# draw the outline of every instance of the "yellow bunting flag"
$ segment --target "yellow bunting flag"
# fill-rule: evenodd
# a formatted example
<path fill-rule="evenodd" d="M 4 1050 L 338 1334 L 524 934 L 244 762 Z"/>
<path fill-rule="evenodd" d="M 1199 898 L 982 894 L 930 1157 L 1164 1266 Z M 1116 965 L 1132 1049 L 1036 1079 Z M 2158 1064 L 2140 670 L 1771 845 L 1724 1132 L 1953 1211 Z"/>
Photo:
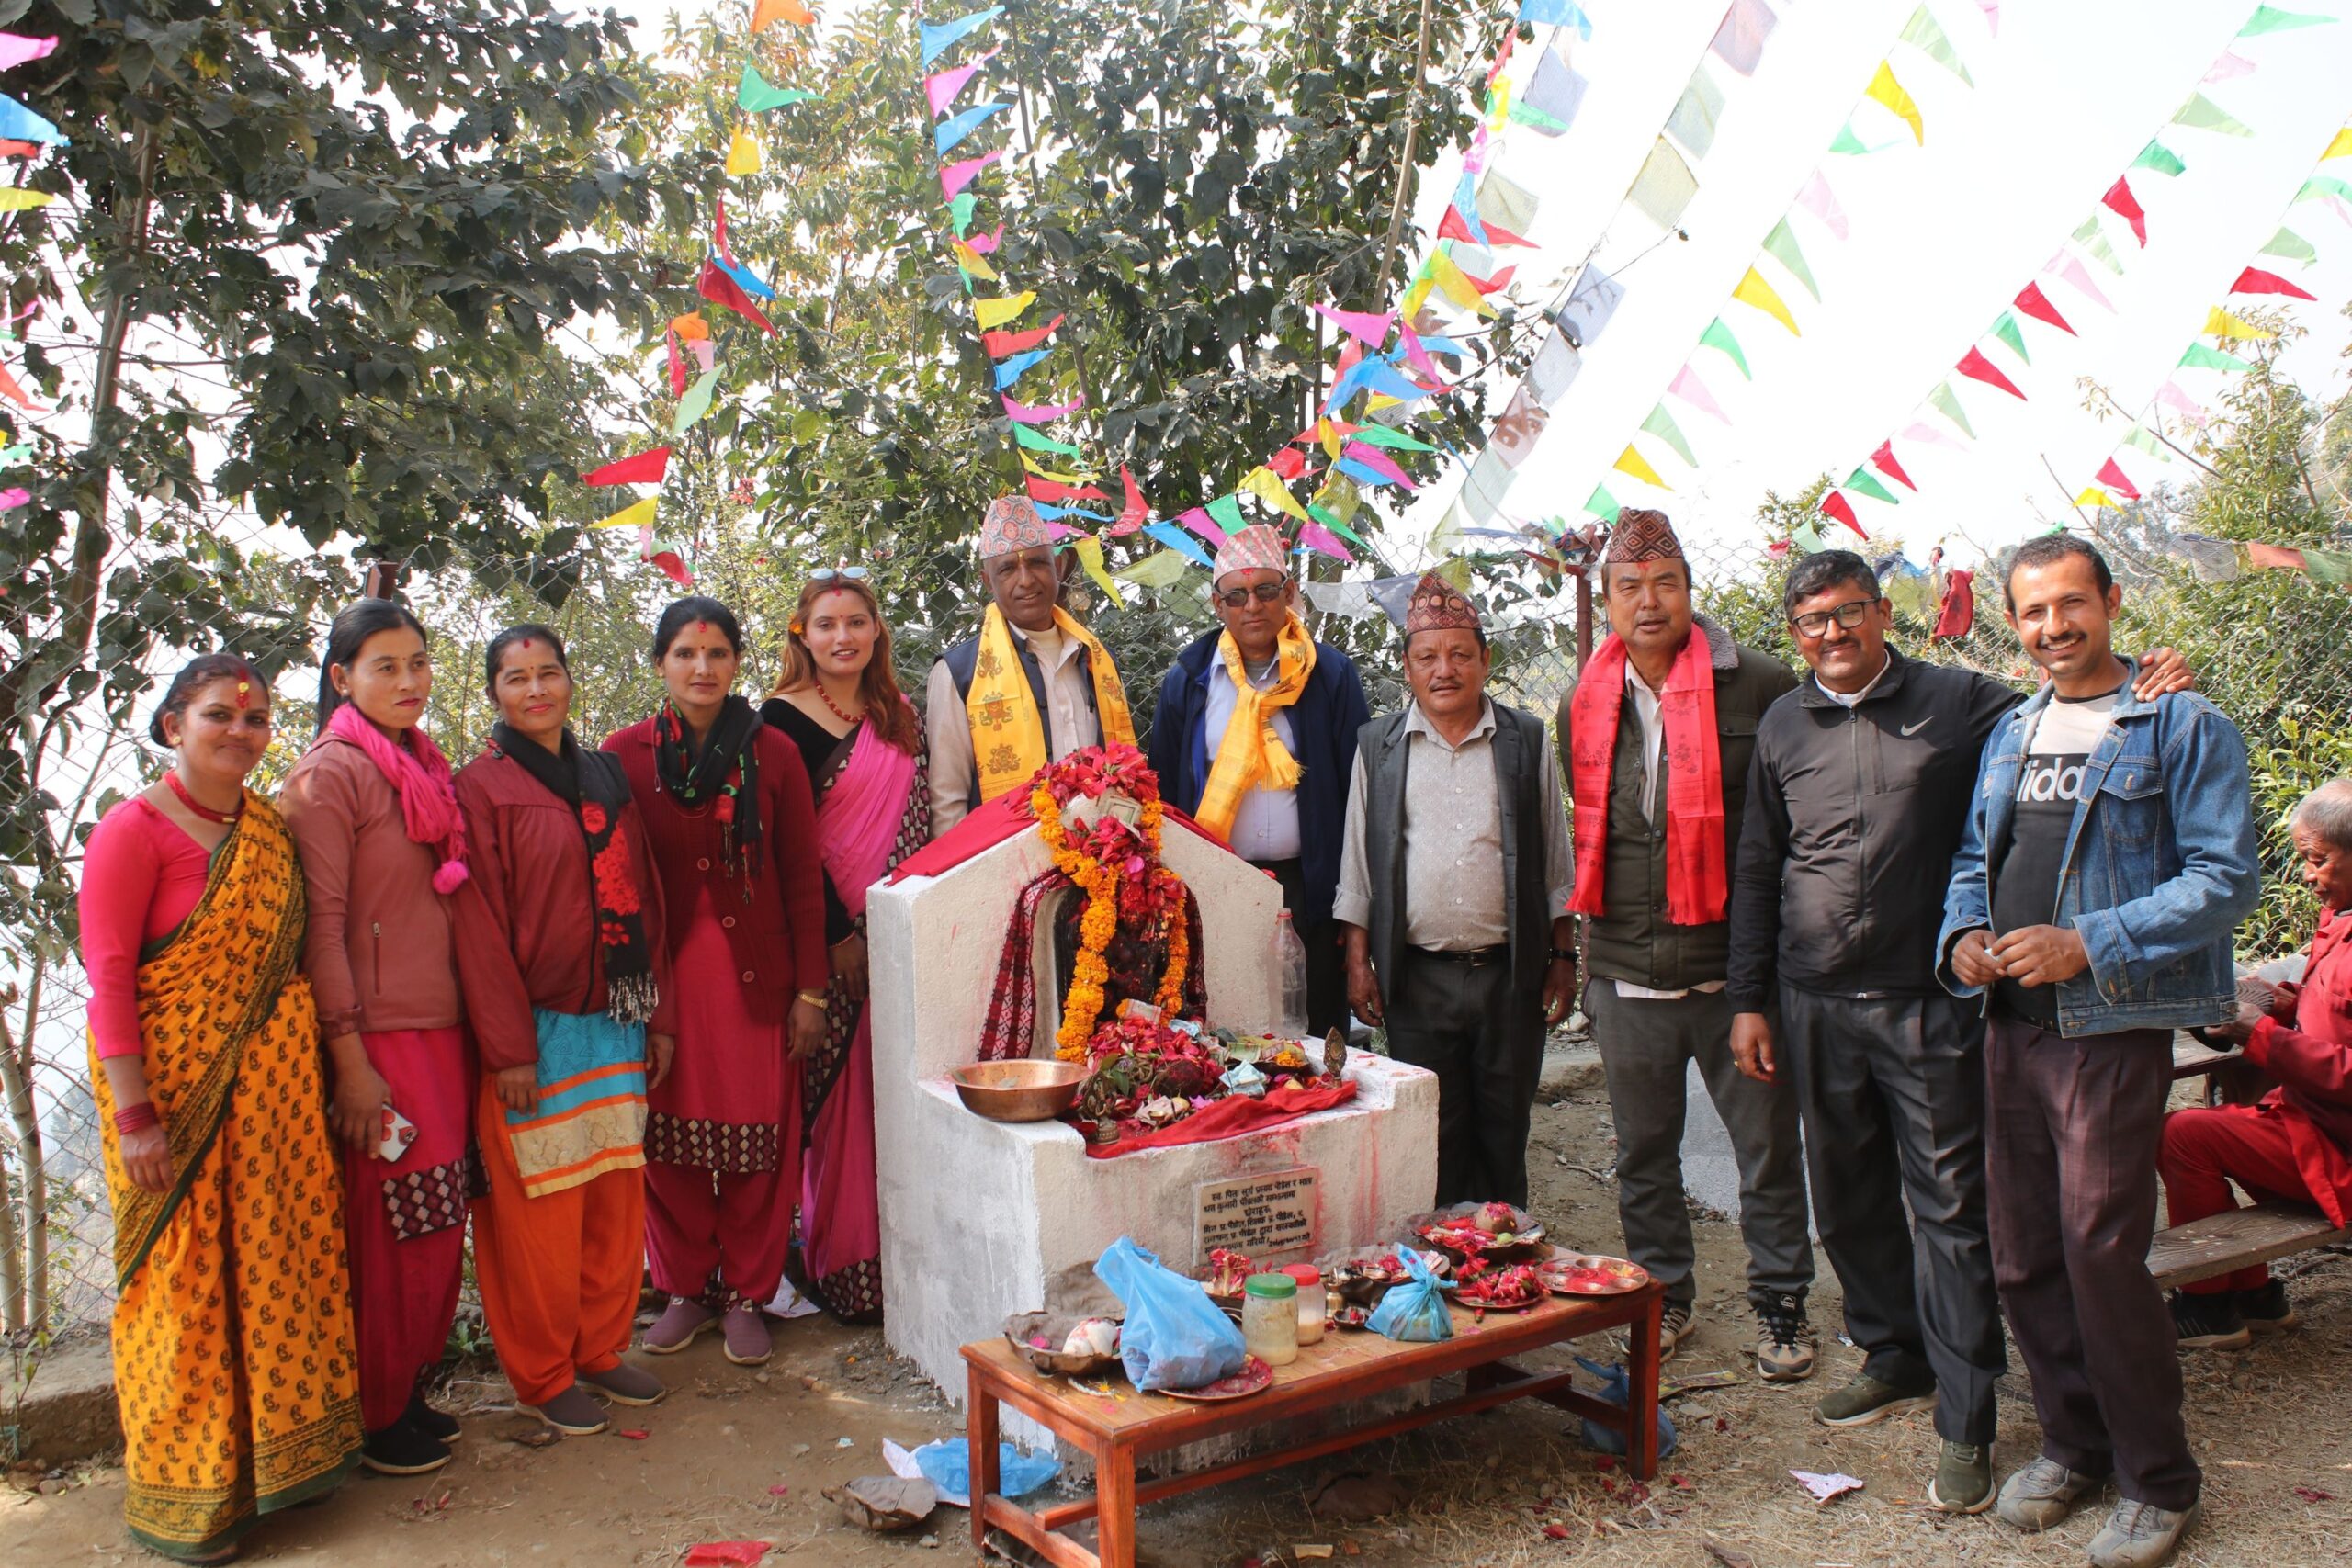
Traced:
<path fill-rule="evenodd" d="M 1023 465 L 1028 472 L 1051 480 L 1073 486 L 1087 483 L 1094 476 L 1062 472 L 1050 469 L 1033 458 L 1025 451 L 1019 454 Z"/>
<path fill-rule="evenodd" d="M 1667 491 L 1671 490 L 1634 446 L 1629 444 L 1613 467 L 1615 470 L 1623 472 L 1657 489 Z"/>
<path fill-rule="evenodd" d="M 1446 299 L 1461 309 L 1471 310 L 1481 316 L 1493 316 L 1498 313 L 1448 254 L 1442 249 L 1431 254 L 1429 264 L 1430 277 Z"/>
<path fill-rule="evenodd" d="M 1866 90 L 1865 96 L 1881 104 L 1906 122 L 1912 128 L 1916 143 L 1924 144 L 1924 120 L 1917 105 L 1894 77 L 1889 62 L 1882 60 Z"/>
<path fill-rule="evenodd" d="M 2202 331 L 2204 335 L 2247 341 L 2271 340 L 2277 335 L 2274 332 L 2262 328 L 2218 306 L 2211 309 Z"/>
<path fill-rule="evenodd" d="M 959 240 L 952 242 L 951 247 L 959 268 L 967 274 L 986 281 L 995 282 L 1000 280 L 999 276 L 980 254 L 965 242 Z"/>
<path fill-rule="evenodd" d="M 978 299 L 973 301 L 976 321 L 982 331 L 992 331 L 1021 314 L 1035 299 L 1035 291 L 1025 291 L 1015 296 L 1001 299 Z"/>
<path fill-rule="evenodd" d="M 1105 570 L 1102 545 L 1099 539 L 1091 536 L 1081 536 L 1071 542 L 1071 548 L 1089 578 L 1096 583 L 1114 605 L 1120 602 L 1114 584 Z"/>
<path fill-rule="evenodd" d="M 1336 461 L 1341 454 L 1341 434 L 1337 426 L 1329 419 L 1320 419 L 1317 423 L 1317 432 L 1320 442 L 1329 457 Z"/>
<path fill-rule="evenodd" d="M 2083 490 L 2074 498 L 2074 504 L 2079 507 L 2087 506 L 2097 508 L 2115 509 L 2118 504 L 2114 498 L 2104 489 L 2094 486 Z"/>
<path fill-rule="evenodd" d="M 725 173 L 732 177 L 759 172 L 763 166 L 761 152 L 757 141 L 747 131 L 740 130 L 733 134 L 725 164 Z"/>
<path fill-rule="evenodd" d="M 1406 320 L 1410 320 L 1418 316 L 1434 285 L 1432 274 L 1429 266 L 1424 265 L 1415 277 L 1400 305 L 1400 318 Z"/>
<path fill-rule="evenodd" d="M 1303 523 L 1313 521 L 1279 477 L 1271 468 L 1262 465 L 1250 470 L 1238 485 L 1237 490 L 1249 493 L 1286 514 L 1296 518 Z"/>
<path fill-rule="evenodd" d="M 609 528 L 628 526 L 650 526 L 655 519 L 657 497 L 647 497 L 591 525 L 595 528 Z"/>
<path fill-rule="evenodd" d="M 1802 335 L 1797 322 L 1786 305 L 1758 271 L 1751 266 L 1734 291 L 1733 298 L 1762 310 L 1781 322 L 1794 335 Z"/>
<path fill-rule="evenodd" d="M 2352 125 L 2338 130 L 2319 160 L 2324 162 L 2341 157 L 2352 156 Z"/>
<path fill-rule="evenodd" d="M 14 187 L 0 187 L 0 211 L 14 211 L 47 206 L 57 199 L 54 194 Z"/>

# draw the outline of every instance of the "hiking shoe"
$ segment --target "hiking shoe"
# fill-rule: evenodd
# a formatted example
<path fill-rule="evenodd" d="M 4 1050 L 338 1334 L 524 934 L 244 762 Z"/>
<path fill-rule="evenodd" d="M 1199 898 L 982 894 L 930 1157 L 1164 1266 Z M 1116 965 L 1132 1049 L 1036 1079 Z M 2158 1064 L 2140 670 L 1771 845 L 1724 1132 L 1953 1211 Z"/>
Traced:
<path fill-rule="evenodd" d="M 2079 1497 L 2103 1484 L 2103 1478 L 2085 1475 L 2047 1458 L 2038 1456 L 2009 1476 L 1999 1490 L 1995 1510 L 1999 1519 L 2027 1533 L 2045 1531 L 2064 1521 Z"/>
<path fill-rule="evenodd" d="M 2183 1291 L 2171 1293 L 2169 1305 L 2180 1349 L 2234 1349 L 2245 1348 L 2253 1337 L 2230 1292 L 2193 1293 Z"/>
<path fill-rule="evenodd" d="M 360 1461 L 370 1470 L 391 1475 L 415 1475 L 436 1471 L 448 1463 L 451 1457 L 446 1446 L 435 1437 L 403 1419 L 364 1437 Z"/>
<path fill-rule="evenodd" d="M 1661 1365 L 1673 1358 L 1679 1344 L 1695 1331 L 1690 1305 L 1668 1302 L 1664 1305 L 1661 1317 L 1659 1341 L 1659 1358 Z M 1630 1329 L 1617 1340 L 1622 1352 L 1631 1358 L 1633 1334 Z"/>
<path fill-rule="evenodd" d="M 1928 1506 L 1942 1512 L 1968 1515 L 1982 1513 L 1993 1505 L 1995 1494 L 1990 1445 L 1968 1445 L 1947 1440 L 1942 1443 L 1938 1471 L 1928 1488 Z"/>
<path fill-rule="evenodd" d="M 2196 1504 L 2179 1512 L 2129 1499 L 2122 1499 L 2086 1547 L 2087 1556 L 2096 1568 L 2152 1568 L 2171 1559 L 2181 1534 L 2198 1512 Z"/>
<path fill-rule="evenodd" d="M 604 1431 L 609 1424 L 602 1409 L 576 1382 L 541 1404 L 532 1407 L 547 1426 L 566 1436 L 589 1436 Z"/>
<path fill-rule="evenodd" d="M 2283 1281 L 2273 1279 L 2256 1290 L 2234 1292 L 2233 1296 L 2237 1312 L 2248 1329 L 2257 1335 L 2278 1332 L 2292 1327 L 2299 1322 L 2299 1315 L 2288 1299 Z"/>
<path fill-rule="evenodd" d="M 652 1374 L 643 1369 L 623 1362 L 599 1371 L 576 1373 L 579 1381 L 615 1403 L 631 1406 L 647 1406 L 659 1403 L 668 1393 L 665 1385 Z"/>
<path fill-rule="evenodd" d="M 413 1394 L 401 1419 L 445 1445 L 455 1443 L 461 1435 L 461 1426 L 455 1416 L 429 1405 L 420 1394 Z"/>
<path fill-rule="evenodd" d="M 1931 1383 L 1924 1388 L 1905 1388 L 1864 1373 L 1822 1397 L 1815 1409 L 1819 1423 L 1839 1427 L 1863 1427 L 1910 1411 L 1933 1408 L 1937 1402 L 1937 1392 Z"/>
<path fill-rule="evenodd" d="M 1790 1382 L 1811 1378 L 1816 1368 L 1817 1337 L 1807 1317 L 1802 1297 L 1783 1293 L 1757 1314 L 1761 1330 L 1754 1350 L 1760 1376 L 1768 1382 Z"/>
<path fill-rule="evenodd" d="M 729 1310 L 722 1318 L 723 1348 L 727 1360 L 741 1367 L 764 1364 L 773 1355 L 772 1338 L 758 1309 L 749 1305 L 739 1305 Z"/>
<path fill-rule="evenodd" d="M 672 1354 L 684 1350 L 698 1336 L 718 1323 L 718 1314 L 706 1304 L 685 1298 L 673 1298 L 658 1320 L 646 1331 L 643 1340 L 644 1348 L 654 1354 Z"/>

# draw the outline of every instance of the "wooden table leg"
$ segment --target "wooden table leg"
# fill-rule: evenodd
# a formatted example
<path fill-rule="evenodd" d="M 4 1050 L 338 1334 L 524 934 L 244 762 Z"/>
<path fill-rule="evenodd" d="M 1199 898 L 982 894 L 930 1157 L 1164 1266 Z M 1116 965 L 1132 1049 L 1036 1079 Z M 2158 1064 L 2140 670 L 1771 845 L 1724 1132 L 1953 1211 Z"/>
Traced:
<path fill-rule="evenodd" d="M 1627 1468 L 1635 1481 L 1649 1482 L 1657 1469 L 1657 1417 L 1661 1364 L 1660 1348 L 1663 1292 L 1652 1296 L 1630 1335 Z"/>
<path fill-rule="evenodd" d="M 999 1406 L 992 1389 L 986 1382 L 978 1366 L 972 1366 L 967 1376 L 967 1460 L 971 1488 L 971 1522 L 975 1552 L 985 1559 L 988 1529 L 985 1501 L 999 1486 Z"/>
<path fill-rule="evenodd" d="M 1095 1451 L 1095 1480 L 1097 1541 L 1097 1556 L 1100 1568 L 1134 1568 L 1136 1549 L 1136 1475 L 1134 1449 L 1108 1438 L 1097 1444 Z"/>

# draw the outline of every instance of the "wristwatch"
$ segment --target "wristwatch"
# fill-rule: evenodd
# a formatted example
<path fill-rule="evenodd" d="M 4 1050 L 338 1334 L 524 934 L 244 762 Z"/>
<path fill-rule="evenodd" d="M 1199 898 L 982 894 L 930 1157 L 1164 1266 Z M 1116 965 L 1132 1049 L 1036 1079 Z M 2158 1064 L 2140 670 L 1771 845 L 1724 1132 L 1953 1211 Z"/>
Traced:
<path fill-rule="evenodd" d="M 1576 955 L 1573 950 L 1552 948 L 1548 953 L 1549 960 L 1555 962 L 1568 962 L 1573 964 L 1576 960 Z"/>

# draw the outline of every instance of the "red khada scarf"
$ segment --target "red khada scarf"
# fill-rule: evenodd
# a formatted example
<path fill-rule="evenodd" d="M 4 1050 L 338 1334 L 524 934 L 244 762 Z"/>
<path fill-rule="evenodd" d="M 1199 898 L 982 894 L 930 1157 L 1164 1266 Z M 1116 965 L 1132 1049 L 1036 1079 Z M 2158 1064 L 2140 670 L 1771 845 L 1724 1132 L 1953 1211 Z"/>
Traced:
<path fill-rule="evenodd" d="M 1694 626 L 1669 671 L 1661 700 L 1662 755 L 1668 765 L 1667 831 L 1668 912 L 1672 924 L 1697 927 L 1726 919 L 1728 884 L 1720 750 L 1716 721 L 1713 661 L 1705 628 Z M 1628 652 L 1620 637 L 1611 634 L 1588 661 L 1570 697 L 1571 794 L 1575 807 L 1576 886 L 1570 907 L 1574 913 L 1602 917 L 1611 774 L 1627 677 Z"/>

